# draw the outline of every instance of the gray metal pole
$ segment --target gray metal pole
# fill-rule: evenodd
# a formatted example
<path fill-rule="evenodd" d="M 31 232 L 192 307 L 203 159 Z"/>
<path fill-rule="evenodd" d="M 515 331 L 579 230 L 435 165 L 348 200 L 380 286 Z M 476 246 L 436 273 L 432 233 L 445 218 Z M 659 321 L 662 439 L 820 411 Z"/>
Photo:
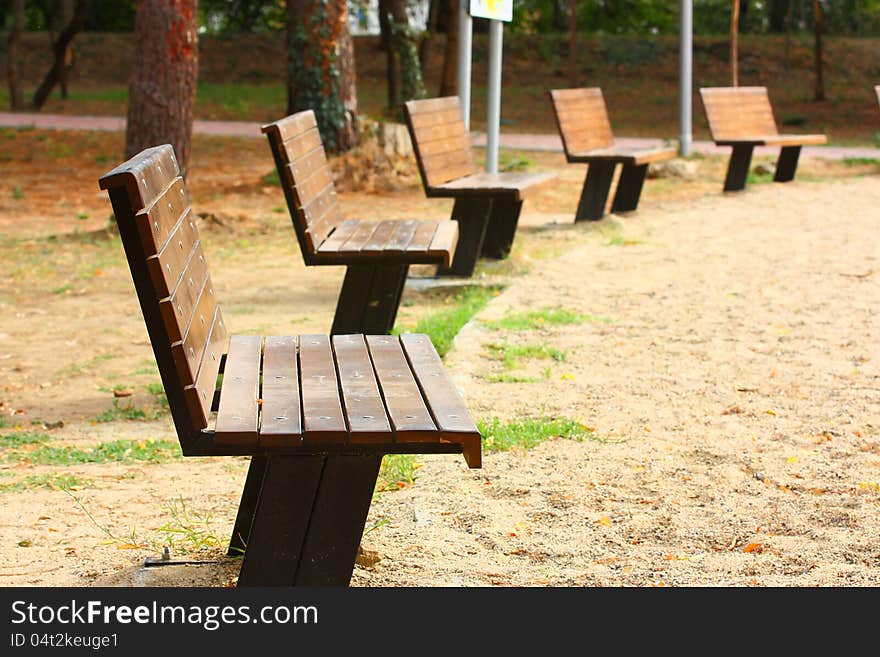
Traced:
<path fill-rule="evenodd" d="M 501 72 L 503 25 L 501 20 L 489 20 L 489 48 L 488 71 L 487 110 L 486 172 L 493 174 L 498 172 L 498 156 L 500 121 L 501 93 Z"/>
<path fill-rule="evenodd" d="M 459 97 L 463 114 L 465 129 L 469 130 L 470 125 L 471 85 L 472 39 L 472 18 L 469 12 L 469 0 L 460 0 L 459 7 L 459 14 L 457 66 L 457 93 Z"/>
<path fill-rule="evenodd" d="M 692 32 L 693 28 L 692 21 L 693 15 L 692 0 L 681 0 L 680 21 L 680 130 L 679 153 L 682 157 L 687 157 L 691 154 L 692 136 L 692 91 L 693 87 L 692 78 Z"/>

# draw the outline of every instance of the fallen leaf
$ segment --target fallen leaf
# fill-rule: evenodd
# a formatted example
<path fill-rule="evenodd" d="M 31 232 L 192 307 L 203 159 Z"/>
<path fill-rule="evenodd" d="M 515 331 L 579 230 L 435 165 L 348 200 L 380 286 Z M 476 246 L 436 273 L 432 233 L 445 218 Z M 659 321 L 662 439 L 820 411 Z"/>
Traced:
<path fill-rule="evenodd" d="M 773 416 L 777 416 L 777 413 L 772 409 L 768 409 L 763 412 L 766 414 L 768 414 Z"/>
<path fill-rule="evenodd" d="M 116 398 L 123 398 L 132 396 L 135 392 L 131 389 L 118 389 L 113 391 L 113 396 Z"/>
<path fill-rule="evenodd" d="M 737 404 L 728 408 L 721 413 L 721 415 L 739 414 L 743 412 L 741 408 Z"/>
<path fill-rule="evenodd" d="M 608 516 L 604 516 L 594 522 L 597 524 L 599 524 L 603 526 L 609 527 L 612 525 L 612 521 L 610 517 Z"/>
<path fill-rule="evenodd" d="M 799 459 L 798 460 L 798 456 L 794 455 L 792 456 L 791 456 L 786 459 L 786 463 L 791 464 L 797 463 Z"/>
<path fill-rule="evenodd" d="M 764 548 L 762 543 L 751 542 L 743 548 L 743 552 L 748 553 L 758 553 L 758 554 L 762 553 Z"/>
<path fill-rule="evenodd" d="M 141 549 L 141 546 L 131 543 L 126 543 L 122 544 L 118 544 L 116 547 L 121 550 L 126 550 Z"/>
<path fill-rule="evenodd" d="M 32 541 L 26 539 L 18 542 L 17 545 L 20 547 L 28 547 L 32 546 Z"/>

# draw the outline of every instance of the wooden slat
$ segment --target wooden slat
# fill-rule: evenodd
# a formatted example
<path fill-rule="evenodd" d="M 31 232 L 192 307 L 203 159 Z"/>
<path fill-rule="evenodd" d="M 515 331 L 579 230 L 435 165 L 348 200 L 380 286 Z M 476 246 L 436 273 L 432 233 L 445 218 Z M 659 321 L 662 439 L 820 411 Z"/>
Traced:
<path fill-rule="evenodd" d="M 460 100 L 458 96 L 446 96 L 442 97 L 432 98 L 426 99 L 412 100 L 405 102 L 405 108 L 408 113 L 414 116 L 423 113 L 429 113 L 454 107 L 460 109 Z"/>
<path fill-rule="evenodd" d="M 202 290 L 209 277 L 205 258 L 199 241 L 193 249 L 183 272 L 169 298 L 162 300 L 159 304 L 160 312 L 171 343 L 177 342 L 182 340 Z"/>
<path fill-rule="evenodd" d="M 440 125 L 454 124 L 463 126 L 463 116 L 460 108 L 456 106 L 440 109 L 430 112 L 425 112 L 413 114 L 410 118 L 412 124 L 416 131 L 420 129 Z"/>
<path fill-rule="evenodd" d="M 766 87 L 715 87 L 713 88 L 701 88 L 700 92 L 713 140 L 718 141 L 736 140 L 756 136 L 769 136 L 778 134 Z"/>
<path fill-rule="evenodd" d="M 477 170 L 471 151 L 467 149 L 462 151 L 453 151 L 440 153 L 427 157 L 421 157 L 421 163 L 426 177 L 430 186 L 436 186 L 461 177 L 473 174 Z"/>
<path fill-rule="evenodd" d="M 346 220 L 337 227 L 318 247 L 319 252 L 327 252 L 331 253 L 339 251 L 342 246 L 351 236 L 357 229 L 361 222 L 357 220 Z"/>
<path fill-rule="evenodd" d="M 294 446 L 302 444 L 302 425 L 297 350 L 297 339 L 293 336 L 266 336 L 263 357 L 262 390 L 262 399 L 260 421 L 260 444 L 267 447 L 280 446 Z"/>
<path fill-rule="evenodd" d="M 405 252 L 413 238 L 420 224 L 425 224 L 429 229 L 435 222 L 426 220 L 422 222 L 411 220 L 395 221 L 395 231 L 388 240 L 384 248 L 385 253 L 393 254 Z"/>
<path fill-rule="evenodd" d="M 441 153 L 453 151 L 463 151 L 472 149 L 472 145 L 470 140 L 463 131 L 443 136 L 437 139 L 425 139 L 420 137 L 418 146 L 420 157 L 427 157 Z"/>
<path fill-rule="evenodd" d="M 184 336 L 182 342 L 172 344 L 172 354 L 179 377 L 187 386 L 195 382 L 199 367 L 207 342 L 216 305 L 213 288 L 208 277 L 203 288 L 200 292 L 198 302 L 191 317 L 183 330 Z"/>
<path fill-rule="evenodd" d="M 347 440 L 347 428 L 342 409 L 335 365 L 328 335 L 301 335 L 300 339 L 299 360 L 300 367 L 304 444 L 329 443 L 345 444 Z"/>
<path fill-rule="evenodd" d="M 198 371 L 195 385 L 185 388 L 184 393 L 188 407 L 193 416 L 201 420 L 202 426 L 206 426 L 209 418 L 220 365 L 227 343 L 227 331 L 219 305 L 215 311 L 206 345 Z"/>
<path fill-rule="evenodd" d="M 611 146 L 614 141 L 614 137 L 601 88 L 552 89 L 550 94 L 559 130 L 567 153 Z"/>
<path fill-rule="evenodd" d="M 258 442 L 260 382 L 260 374 L 262 350 L 262 337 L 253 335 L 233 335 L 230 339 L 215 426 L 215 442 L 219 444 L 253 445 Z"/>
<path fill-rule="evenodd" d="M 438 224 L 437 229 L 427 252 L 431 255 L 435 255 L 443 258 L 443 267 L 449 267 L 454 256 L 458 242 L 459 232 L 459 225 L 457 221 L 445 221 Z"/>
<path fill-rule="evenodd" d="M 165 144 L 146 149 L 135 158 L 120 165 L 104 175 L 99 180 L 100 189 L 109 189 L 118 184 L 126 185 L 122 178 L 129 179 L 133 176 L 137 186 L 137 190 L 140 197 L 140 205 L 135 204 L 135 199 L 129 199 L 133 204 L 134 214 L 152 204 L 153 200 L 159 196 L 180 173 L 173 149 L 170 145 Z"/>
<path fill-rule="evenodd" d="M 168 240 L 160 253 L 147 259 L 147 266 L 152 280 L 160 299 L 168 297 L 175 288 L 178 280 L 183 270 L 199 240 L 199 233 L 194 219 L 191 212 L 187 212 L 181 219 L 172 235 Z"/>
<path fill-rule="evenodd" d="M 461 144 L 462 141 L 470 145 L 470 140 L 465 130 L 463 125 L 450 124 L 446 124 L 426 128 L 422 128 L 417 131 L 412 131 L 410 135 L 415 134 L 416 138 L 413 141 L 418 153 L 418 146 L 423 142 L 428 143 L 438 141 L 447 141 L 451 143 Z"/>
<path fill-rule="evenodd" d="M 479 467 L 481 450 L 481 437 L 474 421 L 460 394 L 451 381 L 446 370 L 429 337 L 423 334 L 404 334 L 399 337 L 409 363 L 417 378 L 417 382 L 442 439 L 459 442 L 464 445 L 466 459 L 471 467 Z"/>
<path fill-rule="evenodd" d="M 271 133 L 273 130 L 281 142 L 286 141 L 301 134 L 306 132 L 317 125 L 315 115 L 313 110 L 306 110 L 289 115 L 280 120 L 261 126 L 262 133 Z"/>
<path fill-rule="evenodd" d="M 436 427 L 421 394 L 398 339 L 392 336 L 368 335 L 366 338 L 373 364 L 392 426 L 395 432 L 395 439 L 399 442 L 431 442 L 439 439 Z"/>
<path fill-rule="evenodd" d="M 351 252 L 358 252 L 370 239 L 373 234 L 379 226 L 381 222 L 360 222 L 360 223 L 349 239 L 345 241 L 339 249 L 340 251 Z"/>
<path fill-rule="evenodd" d="M 182 216 L 189 208 L 189 201 L 187 196 L 183 179 L 178 176 L 171 183 L 151 205 L 144 209 L 136 215 L 136 222 L 146 256 L 154 255 L 161 251 Z"/>
<path fill-rule="evenodd" d="M 390 424 L 372 367 L 372 364 L 363 335 L 334 335 L 333 346 L 343 398 L 345 412 L 349 426 L 351 443 L 390 442 L 392 437 Z"/>
<path fill-rule="evenodd" d="M 380 221 L 369 238 L 360 249 L 361 253 L 377 255 L 385 252 L 388 243 L 398 226 L 400 222 L 392 220 Z"/>
<path fill-rule="evenodd" d="M 525 190 L 546 184 L 554 180 L 556 176 L 552 173 L 504 172 L 496 174 L 481 172 L 445 183 L 434 188 L 434 192 L 449 192 L 456 195 L 484 195 L 492 193 L 509 193 L 516 198 L 520 198 Z"/>
<path fill-rule="evenodd" d="M 287 168 L 289 183 L 293 187 L 298 207 L 302 207 L 306 205 L 321 194 L 327 193 L 327 189 L 333 182 L 333 176 L 331 171 L 327 165 L 321 167 L 313 171 L 308 177 L 303 180 L 294 178 L 289 164 Z"/>
<path fill-rule="evenodd" d="M 437 222 L 432 222 L 424 221 L 419 223 L 415 233 L 406 248 L 408 252 L 413 251 L 427 251 L 430 246 L 437 229 Z"/>
<path fill-rule="evenodd" d="M 281 143 L 279 151 L 284 156 L 286 163 L 292 162 L 314 149 L 319 147 L 323 148 L 320 133 L 316 127 L 314 127 L 304 132 Z"/>
<path fill-rule="evenodd" d="M 290 169 L 295 182 L 307 180 L 313 172 L 327 165 L 327 161 L 323 146 L 320 145 L 309 152 L 298 158 L 291 160 Z"/>

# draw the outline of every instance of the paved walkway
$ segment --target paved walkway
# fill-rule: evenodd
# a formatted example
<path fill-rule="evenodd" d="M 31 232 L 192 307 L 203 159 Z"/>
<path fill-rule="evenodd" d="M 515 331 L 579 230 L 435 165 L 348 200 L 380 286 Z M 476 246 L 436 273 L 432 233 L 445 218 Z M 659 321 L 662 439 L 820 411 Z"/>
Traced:
<path fill-rule="evenodd" d="M 90 130 L 120 131 L 125 129 L 125 118 L 108 116 L 81 116 L 53 114 L 0 112 L 0 127 L 32 127 L 41 129 Z M 511 134 L 501 133 L 499 141 L 500 147 L 513 149 L 562 152 L 562 141 L 557 134 Z M 231 121 L 194 120 L 194 131 L 198 134 L 234 136 L 261 137 L 260 124 L 255 122 Z M 825 146 L 804 146 L 801 155 L 831 159 L 864 158 L 880 159 L 880 148 Z M 692 143 L 692 152 L 707 154 L 729 154 L 730 148 L 715 146 L 712 142 L 699 140 Z M 618 138 L 621 146 L 641 146 L 664 145 L 662 139 Z M 473 132 L 474 146 L 485 146 L 486 138 L 485 133 Z M 754 152 L 758 154 L 778 152 L 778 148 L 758 147 Z"/>

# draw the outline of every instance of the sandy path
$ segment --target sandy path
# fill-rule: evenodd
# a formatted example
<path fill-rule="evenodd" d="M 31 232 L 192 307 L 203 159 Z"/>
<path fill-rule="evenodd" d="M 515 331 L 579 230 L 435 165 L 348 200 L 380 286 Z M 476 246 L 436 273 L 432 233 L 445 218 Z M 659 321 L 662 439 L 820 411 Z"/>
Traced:
<path fill-rule="evenodd" d="M 448 362 L 475 414 L 515 418 L 543 413 L 576 419 L 595 429 L 596 441 L 550 441 L 529 452 L 488 454 L 481 471 L 466 472 L 463 463 L 427 457 L 416 486 L 377 500 L 370 517 L 391 520 L 364 540 L 384 558 L 370 570 L 356 570 L 356 585 L 593 585 L 876 586 L 880 581 L 880 347 L 876 317 L 880 302 L 880 249 L 876 208 L 880 206 L 880 180 L 876 176 L 843 182 L 754 186 L 740 195 L 713 195 L 689 203 L 655 207 L 619 221 L 622 240 L 584 229 L 582 245 L 555 260 L 543 262 L 490 304 L 478 319 L 487 320 L 528 309 L 559 306 L 594 315 L 598 321 L 504 335 L 473 322 L 460 333 Z M 482 377 L 499 369 L 487 356 L 486 343 L 545 343 L 568 350 L 567 362 L 554 364 L 550 378 L 536 383 L 487 383 Z"/>

